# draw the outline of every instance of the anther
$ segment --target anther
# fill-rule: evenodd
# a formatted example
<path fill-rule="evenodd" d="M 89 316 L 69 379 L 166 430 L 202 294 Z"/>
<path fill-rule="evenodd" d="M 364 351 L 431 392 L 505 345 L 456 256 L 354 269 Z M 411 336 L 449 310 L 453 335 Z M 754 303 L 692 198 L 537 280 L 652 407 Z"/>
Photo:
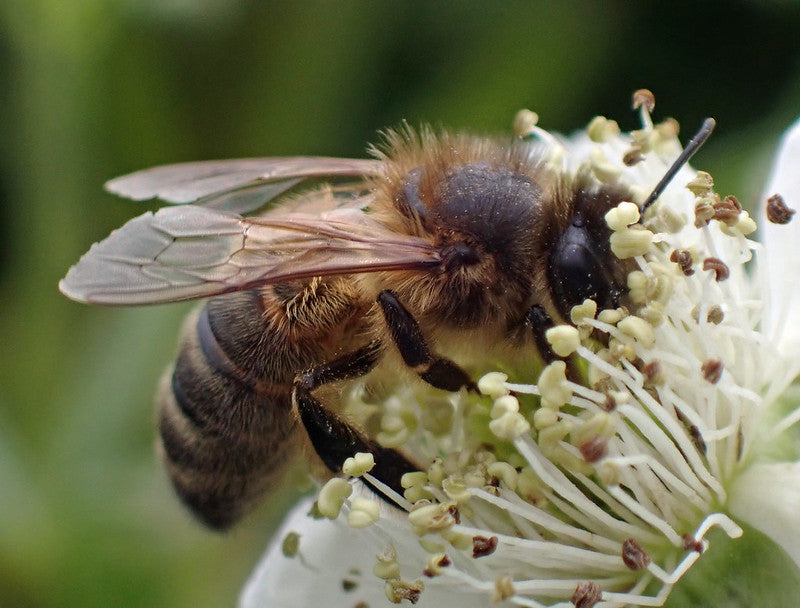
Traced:
<path fill-rule="evenodd" d="M 516 115 L 514 119 L 513 126 L 514 133 L 519 137 L 522 138 L 526 137 L 532 133 L 538 122 L 539 118 L 538 114 L 527 109 L 521 109 Z"/>
<path fill-rule="evenodd" d="M 644 378 L 645 384 L 649 386 L 657 386 L 663 384 L 665 379 L 660 363 L 657 361 L 652 361 L 643 366 L 642 371 Z"/>
<path fill-rule="evenodd" d="M 637 145 L 633 145 L 632 147 L 623 154 L 622 161 L 624 165 L 630 167 L 635 165 L 644 160 L 644 156 L 641 147 Z"/>
<path fill-rule="evenodd" d="M 499 602 L 509 598 L 515 595 L 516 591 L 513 584 L 513 579 L 507 574 L 499 575 L 495 582 L 495 589 L 492 598 L 493 602 Z"/>
<path fill-rule="evenodd" d="M 695 537 L 690 534 L 684 534 L 683 537 L 684 544 L 683 549 L 687 551 L 693 551 L 699 553 L 703 553 L 704 549 L 704 546 L 701 540 L 697 540 Z"/>
<path fill-rule="evenodd" d="M 708 196 L 698 199 L 695 205 L 695 221 L 694 223 L 695 227 L 700 228 L 707 224 L 714 217 L 715 213 L 714 207 L 715 201 L 719 199 L 714 195 L 712 196 Z"/>
<path fill-rule="evenodd" d="M 693 261 L 692 257 L 689 251 L 685 250 L 673 250 L 669 259 L 678 265 L 685 276 L 690 276 L 694 274 Z"/>
<path fill-rule="evenodd" d="M 701 367 L 701 371 L 704 379 L 710 383 L 714 384 L 718 383 L 722 375 L 724 367 L 720 359 L 712 359 L 704 362 Z"/>
<path fill-rule="evenodd" d="M 736 198 L 732 196 L 727 196 L 722 200 L 712 205 L 714 212 L 713 219 L 722 222 L 731 228 L 738 223 L 740 213 L 742 209 L 740 204 Z"/>
<path fill-rule="evenodd" d="M 795 210 L 788 207 L 780 194 L 775 194 L 767 199 L 766 206 L 766 213 L 768 221 L 777 224 L 787 224 L 796 212 Z"/>
<path fill-rule="evenodd" d="M 596 435 L 580 445 L 578 449 L 586 462 L 595 463 L 604 458 L 608 452 L 608 445 L 606 440 L 602 436 Z"/>
<path fill-rule="evenodd" d="M 637 542 L 633 538 L 628 538 L 623 542 L 621 555 L 624 563 L 629 569 L 635 571 L 643 569 L 651 562 L 651 558 Z"/>
<path fill-rule="evenodd" d="M 608 393 L 605 397 L 604 401 L 601 405 L 602 409 L 607 412 L 613 412 L 617 407 L 617 402 L 612 394 Z"/>
<path fill-rule="evenodd" d="M 713 270 L 715 274 L 715 280 L 718 282 L 728 279 L 730 275 L 730 271 L 727 265 L 720 259 L 713 257 L 708 257 L 703 262 L 703 271 Z"/>
<path fill-rule="evenodd" d="M 655 105 L 655 96 L 650 90 L 642 88 L 634 92 L 632 98 L 632 108 L 635 110 L 642 108 L 647 109 L 647 112 L 653 112 Z"/>
<path fill-rule="evenodd" d="M 432 578 L 440 574 L 443 569 L 451 565 L 451 560 L 445 553 L 440 555 L 432 556 L 431 560 L 429 560 L 428 565 L 423 571 L 423 575 L 427 577 Z"/>
<path fill-rule="evenodd" d="M 699 453 L 706 455 L 707 450 L 705 441 L 699 428 L 695 425 L 690 425 L 688 429 L 689 433 L 694 444 Z"/>
<path fill-rule="evenodd" d="M 475 536 L 473 539 L 473 545 L 472 558 L 478 558 L 490 555 L 496 550 L 498 542 L 498 537 L 496 536 L 489 537 Z"/>
<path fill-rule="evenodd" d="M 593 608 L 602 598 L 602 592 L 599 586 L 596 582 L 586 582 L 578 584 L 572 597 L 571 598 L 571 603 L 577 608 Z"/>
<path fill-rule="evenodd" d="M 385 593 L 388 599 L 393 603 L 399 604 L 404 600 L 408 601 L 412 604 L 416 604 L 419 600 L 421 593 L 424 589 L 424 583 L 420 580 L 413 582 L 404 581 L 400 579 L 386 581 Z"/>
<path fill-rule="evenodd" d="M 724 318 L 724 313 L 722 309 L 719 305 L 714 305 L 708 309 L 707 317 L 707 321 L 716 325 L 720 324 Z"/>

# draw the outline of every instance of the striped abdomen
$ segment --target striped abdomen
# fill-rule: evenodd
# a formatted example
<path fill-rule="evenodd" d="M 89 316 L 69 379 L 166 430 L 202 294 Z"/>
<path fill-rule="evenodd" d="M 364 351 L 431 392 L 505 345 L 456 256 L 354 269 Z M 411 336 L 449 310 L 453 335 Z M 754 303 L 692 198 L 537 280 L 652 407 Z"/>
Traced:
<path fill-rule="evenodd" d="M 305 287 L 279 286 L 215 297 L 191 314 L 184 329 L 179 355 L 172 371 L 164 378 L 159 395 L 159 426 L 166 465 L 173 484 L 181 498 L 204 523 L 216 528 L 225 528 L 241 518 L 272 485 L 299 448 L 298 428 L 291 407 L 291 384 L 296 373 L 329 358 L 339 348 L 335 343 L 342 326 L 357 308 L 346 284 L 335 288 L 312 279 Z"/>

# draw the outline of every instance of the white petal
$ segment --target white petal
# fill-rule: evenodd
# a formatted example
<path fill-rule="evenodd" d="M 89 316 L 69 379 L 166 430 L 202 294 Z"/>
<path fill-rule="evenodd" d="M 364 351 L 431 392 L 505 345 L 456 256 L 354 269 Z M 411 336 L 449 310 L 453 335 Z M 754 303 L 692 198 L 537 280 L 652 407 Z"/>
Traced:
<path fill-rule="evenodd" d="M 737 478 L 731 490 L 729 508 L 732 515 L 764 533 L 785 550 L 800 568 L 800 462 L 786 463 L 757 464 L 750 467 Z"/>
<path fill-rule="evenodd" d="M 372 607 L 391 606 L 384 592 L 384 582 L 372 574 L 376 556 L 383 548 L 375 535 L 368 529 L 358 530 L 349 528 L 338 520 L 315 520 L 307 516 L 313 501 L 307 499 L 295 507 L 276 534 L 270 546 L 245 586 L 239 599 L 239 608 L 352 608 L 362 602 Z M 421 577 L 426 586 L 416 607 L 439 608 L 485 606 L 489 603 L 488 594 L 462 593 L 438 584 L 439 580 L 422 577 L 419 572 L 412 572 L 406 564 L 401 564 L 402 578 L 413 581 Z M 300 556 L 286 557 L 281 550 L 282 541 L 290 531 L 300 534 Z M 356 581 L 356 587 L 346 592 L 343 586 L 343 580 Z M 406 529 L 406 536 L 413 536 L 410 530 Z"/>
<path fill-rule="evenodd" d="M 762 198 L 759 202 L 759 225 L 762 231 L 761 237 L 766 249 L 765 256 L 769 290 L 766 298 L 769 306 L 766 334 L 776 340 L 782 352 L 787 352 L 800 342 L 800 256 L 798 250 L 800 239 L 800 215 L 784 226 L 768 222 L 765 214 L 765 199 L 774 194 L 781 194 L 789 207 L 800 210 L 800 119 L 783 136 L 770 180 Z"/>

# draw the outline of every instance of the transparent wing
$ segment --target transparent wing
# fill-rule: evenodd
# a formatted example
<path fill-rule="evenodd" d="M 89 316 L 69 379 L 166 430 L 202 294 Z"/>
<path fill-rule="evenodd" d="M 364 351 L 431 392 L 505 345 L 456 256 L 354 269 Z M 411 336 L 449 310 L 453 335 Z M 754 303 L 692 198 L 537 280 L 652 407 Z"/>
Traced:
<path fill-rule="evenodd" d="M 107 190 L 117 195 L 135 200 L 158 198 L 166 202 L 176 204 L 194 203 L 239 213 L 244 213 L 257 209 L 305 179 L 314 178 L 378 175 L 381 170 L 381 164 L 378 160 L 323 157 L 276 157 L 193 162 L 156 167 L 113 179 L 105 184 Z"/>
<path fill-rule="evenodd" d="M 81 302 L 111 305 L 152 304 L 194 299 L 289 280 L 315 276 L 399 269 L 423 269 L 437 265 L 440 260 L 436 248 L 425 239 L 399 234 L 376 222 L 355 205 L 317 215 L 294 213 L 248 218 L 201 206 L 188 205 L 180 207 L 168 207 L 134 218 L 101 242 L 93 245 L 60 283 L 59 288 L 66 296 Z"/>

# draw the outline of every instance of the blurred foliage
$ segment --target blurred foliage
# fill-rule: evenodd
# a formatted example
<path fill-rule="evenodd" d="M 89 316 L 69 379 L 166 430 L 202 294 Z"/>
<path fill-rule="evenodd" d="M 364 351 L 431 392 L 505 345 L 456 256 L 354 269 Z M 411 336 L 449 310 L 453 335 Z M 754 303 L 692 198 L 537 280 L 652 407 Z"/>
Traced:
<path fill-rule="evenodd" d="M 273 497 L 265 511 L 224 537 L 207 532 L 190 520 L 174 498 L 153 454 L 152 391 L 171 354 L 184 306 L 143 309 L 91 309 L 66 301 L 56 290 L 56 282 L 89 246 L 143 208 L 102 193 L 101 184 L 109 177 L 154 164 L 193 159 L 282 154 L 359 155 L 380 128 L 406 121 L 505 133 L 516 110 L 527 106 L 539 112 L 544 128 L 568 131 L 583 126 L 595 114 L 608 114 L 629 129 L 637 124 L 628 104 L 632 90 L 646 85 L 657 94 L 656 116 L 674 115 L 689 133 L 707 114 L 718 118 L 718 131 L 695 162 L 715 174 L 721 193 L 736 192 L 745 203 L 754 201 L 777 136 L 800 110 L 799 12 L 793 3 L 591 2 L 276 2 L 193 0 L 6 0 L 0 4 L 0 345 L 0 606 L 230 606 L 292 496 Z"/>

